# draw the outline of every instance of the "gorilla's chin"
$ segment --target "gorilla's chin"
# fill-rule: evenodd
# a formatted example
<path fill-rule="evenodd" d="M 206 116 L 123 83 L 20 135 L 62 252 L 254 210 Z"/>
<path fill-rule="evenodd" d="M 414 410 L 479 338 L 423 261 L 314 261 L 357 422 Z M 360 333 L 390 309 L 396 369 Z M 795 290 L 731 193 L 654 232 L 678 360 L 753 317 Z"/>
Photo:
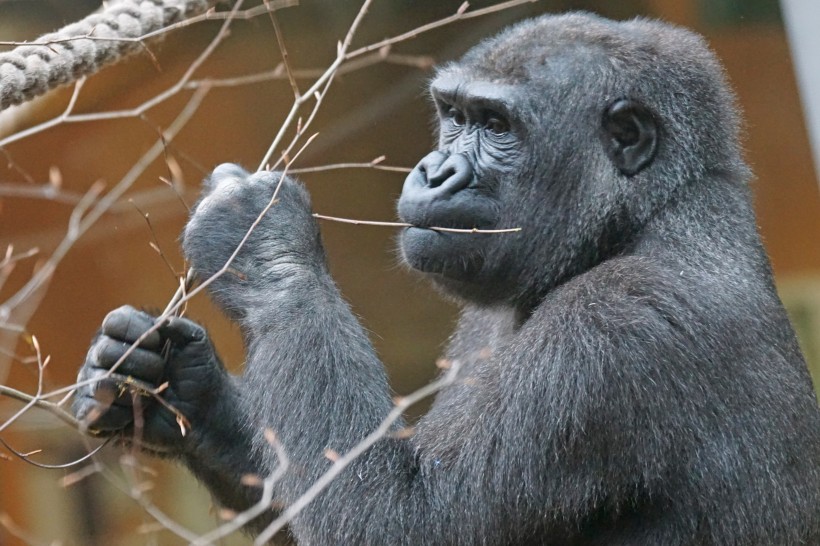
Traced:
<path fill-rule="evenodd" d="M 466 280 L 475 275 L 481 270 L 483 263 L 483 256 L 476 244 L 477 238 L 468 234 L 441 232 L 423 228 L 410 227 L 401 232 L 399 242 L 402 258 L 409 267 L 424 273 L 441 275 L 450 278 L 460 280 Z"/>

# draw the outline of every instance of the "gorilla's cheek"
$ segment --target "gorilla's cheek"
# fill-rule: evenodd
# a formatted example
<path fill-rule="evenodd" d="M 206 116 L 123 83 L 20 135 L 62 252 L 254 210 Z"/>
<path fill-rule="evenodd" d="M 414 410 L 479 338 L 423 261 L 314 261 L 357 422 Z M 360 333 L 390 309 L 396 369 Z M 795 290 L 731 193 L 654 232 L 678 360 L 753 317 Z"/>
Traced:
<path fill-rule="evenodd" d="M 404 260 L 410 267 L 423 272 L 441 274 L 448 277 L 461 278 L 475 274 L 481 269 L 483 262 L 480 241 L 481 237 L 475 235 L 441 232 L 415 227 L 409 227 L 402 232 L 399 239 L 401 253 Z"/>

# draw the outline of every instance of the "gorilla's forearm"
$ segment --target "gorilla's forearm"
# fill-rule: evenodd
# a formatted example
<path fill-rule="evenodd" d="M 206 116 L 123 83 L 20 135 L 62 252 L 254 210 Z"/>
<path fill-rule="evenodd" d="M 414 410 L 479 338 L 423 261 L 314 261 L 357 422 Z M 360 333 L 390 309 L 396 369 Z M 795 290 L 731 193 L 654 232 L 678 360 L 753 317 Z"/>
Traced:
<path fill-rule="evenodd" d="M 241 382 L 249 426 L 270 429 L 281 443 L 289 461 L 290 469 L 276 487 L 278 499 L 288 504 L 303 493 L 332 463 L 327 456 L 329 449 L 342 455 L 376 429 L 393 407 L 384 369 L 363 329 L 339 293 L 328 273 L 321 267 L 302 266 L 297 273 L 298 281 L 285 280 L 264 290 L 276 300 L 247 310 L 243 324 L 248 352 L 245 374 Z M 388 441 L 367 453 L 361 462 L 357 461 L 347 473 L 383 478 L 375 458 L 383 458 L 397 469 L 411 463 L 406 449 Z M 359 500 L 365 489 L 370 489 L 365 479 L 339 479 L 347 485 L 333 485 L 327 494 Z M 256 434 L 254 450 L 269 454 L 268 469 L 277 467 L 275 456 L 260 433 Z M 235 456 L 224 459 L 227 465 L 236 460 Z M 269 385 L 267 389 L 258 389 L 259 384 Z"/>
<path fill-rule="evenodd" d="M 220 505 L 235 511 L 244 511 L 259 500 L 262 488 L 242 479 L 247 476 L 255 476 L 261 480 L 269 474 L 268 463 L 262 455 L 254 450 L 254 437 L 262 433 L 259 427 L 249 427 L 246 402 L 242 399 L 244 390 L 235 378 L 230 378 L 225 382 L 222 395 L 218 400 L 209 423 L 191 423 L 192 448 L 187 449 L 183 455 L 183 461 L 213 494 Z"/>
<path fill-rule="evenodd" d="M 343 299 L 326 271 L 308 266 L 300 272 L 298 281 L 286 283 L 286 288 L 269 287 L 266 291 L 275 300 L 247 310 L 248 319 L 241 322 L 246 333 L 247 359 L 245 374 L 241 383 L 252 422 L 264 423 L 280 438 L 289 457 L 321 455 L 327 448 L 342 452 L 361 440 L 362 434 L 372 431 L 393 407 L 384 369 L 363 329 Z M 270 389 L 257 389 L 260 382 L 270 385 Z M 310 427 L 310 436 L 299 432 Z"/>

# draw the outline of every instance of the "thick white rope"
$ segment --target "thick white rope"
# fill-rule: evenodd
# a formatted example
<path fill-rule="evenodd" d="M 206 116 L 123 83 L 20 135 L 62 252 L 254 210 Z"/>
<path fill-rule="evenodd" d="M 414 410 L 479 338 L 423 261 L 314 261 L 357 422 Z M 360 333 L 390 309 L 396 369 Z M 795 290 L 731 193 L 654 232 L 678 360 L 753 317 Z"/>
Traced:
<path fill-rule="evenodd" d="M 78 22 L 70 24 L 56 32 L 44 35 L 31 43 L 0 54 L 0 110 L 25 102 L 58 86 L 76 81 L 80 77 L 92 74 L 104 66 L 142 48 L 139 42 L 120 40 L 136 38 L 205 11 L 218 0 L 119 0 L 111 3 L 100 12 L 93 14 Z M 98 38 L 112 38 L 112 41 L 82 38 L 89 35 Z"/>

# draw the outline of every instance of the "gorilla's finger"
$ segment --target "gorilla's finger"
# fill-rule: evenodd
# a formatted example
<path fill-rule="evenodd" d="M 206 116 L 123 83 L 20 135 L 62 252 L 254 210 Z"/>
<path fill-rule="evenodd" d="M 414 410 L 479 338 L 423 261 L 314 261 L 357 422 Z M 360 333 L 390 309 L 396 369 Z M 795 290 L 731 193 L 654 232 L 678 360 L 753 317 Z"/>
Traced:
<path fill-rule="evenodd" d="M 102 333 L 110 337 L 126 342 L 133 343 L 154 325 L 154 317 L 130 306 L 123 306 L 107 314 L 103 322 Z M 161 337 L 155 330 L 140 342 L 140 347 L 152 350 L 159 350 L 162 345 Z"/>
<path fill-rule="evenodd" d="M 73 402 L 73 410 L 76 417 L 88 427 L 99 430 L 119 430 L 125 428 L 133 419 L 133 412 L 130 406 L 125 402 L 126 398 L 130 399 L 131 395 L 123 386 L 122 382 L 113 377 L 108 377 L 105 371 L 88 367 L 84 367 L 80 375 L 80 380 L 98 379 L 93 383 L 80 386 Z M 122 375 L 116 377 L 122 379 Z"/>
<path fill-rule="evenodd" d="M 131 407 L 113 404 L 108 404 L 99 401 L 90 395 L 85 394 L 80 396 L 74 405 L 74 411 L 77 418 L 84 425 L 90 429 L 110 432 L 122 430 L 133 422 L 133 410 Z"/>
<path fill-rule="evenodd" d="M 206 330 L 198 324 L 190 320 L 180 317 L 171 317 L 164 324 L 160 326 L 159 331 L 162 336 L 168 339 L 177 345 L 185 345 L 205 341 L 207 338 Z"/>
<path fill-rule="evenodd" d="M 118 363 L 120 364 L 115 368 L 117 373 L 126 376 L 132 376 L 140 381 L 157 384 L 162 376 L 165 363 L 164 357 L 155 352 L 139 348 L 131 349 L 131 343 L 116 340 L 106 336 L 100 336 L 89 353 L 89 362 L 95 367 L 108 370 Z M 130 350 L 130 354 L 123 360 L 123 356 Z"/>

